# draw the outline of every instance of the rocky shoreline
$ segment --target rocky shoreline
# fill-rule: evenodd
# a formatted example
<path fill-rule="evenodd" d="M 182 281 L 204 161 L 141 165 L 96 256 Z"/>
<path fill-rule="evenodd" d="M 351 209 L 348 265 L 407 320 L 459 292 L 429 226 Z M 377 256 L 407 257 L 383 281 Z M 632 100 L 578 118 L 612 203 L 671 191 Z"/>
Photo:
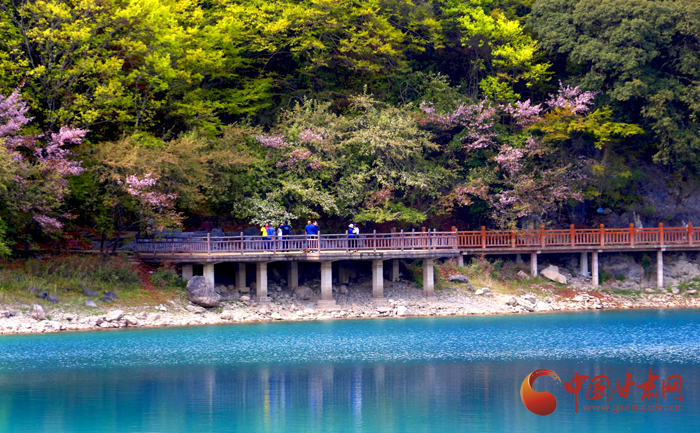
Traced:
<path fill-rule="evenodd" d="M 337 305 L 337 309 L 318 309 L 315 305 L 319 290 L 312 281 L 307 288 L 316 296 L 302 300 L 294 293 L 279 285 L 270 287 L 271 303 L 261 305 L 252 301 L 249 294 L 237 294 L 234 300 L 224 300 L 218 307 L 205 308 L 181 298 L 171 299 L 160 305 L 124 306 L 112 305 L 95 308 L 65 305 L 0 305 L 0 334 L 18 334 L 129 328 L 206 325 L 274 321 L 304 321 L 361 318 L 485 315 L 490 314 L 520 314 L 605 309 L 700 307 L 700 298 L 691 290 L 681 291 L 674 288 L 672 292 L 638 287 L 632 296 L 622 296 L 593 290 L 585 279 L 575 278 L 557 292 L 550 290 L 528 293 L 509 294 L 495 293 L 485 287 L 472 292 L 464 288 L 448 288 L 439 292 L 437 302 L 429 302 L 415 284 L 407 281 L 385 282 L 385 302 L 376 306 L 372 299 L 371 285 L 367 283 L 354 284 L 349 287 L 334 285 L 334 295 Z"/>

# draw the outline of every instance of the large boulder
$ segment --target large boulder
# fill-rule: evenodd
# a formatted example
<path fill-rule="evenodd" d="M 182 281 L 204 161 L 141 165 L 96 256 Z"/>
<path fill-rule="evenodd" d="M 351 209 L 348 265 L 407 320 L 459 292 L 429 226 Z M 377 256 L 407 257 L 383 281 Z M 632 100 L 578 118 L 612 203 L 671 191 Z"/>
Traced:
<path fill-rule="evenodd" d="M 43 307 L 35 304 L 30 307 L 29 313 L 30 317 L 31 317 L 36 320 L 46 320 L 47 316 L 45 311 Z"/>
<path fill-rule="evenodd" d="M 464 284 L 469 283 L 469 281 L 468 277 L 461 275 L 450 275 L 449 277 L 449 281 L 451 282 L 466 283 Z"/>
<path fill-rule="evenodd" d="M 93 308 L 97 308 L 98 307 L 96 303 L 93 300 L 89 299 L 85 299 L 84 304 L 87 307 Z"/>
<path fill-rule="evenodd" d="M 310 299 L 314 297 L 314 292 L 307 286 L 302 286 L 304 285 L 297 287 L 294 291 L 294 293 L 297 297 L 298 298 L 302 300 L 306 300 Z"/>
<path fill-rule="evenodd" d="M 565 284 L 567 283 L 567 278 L 559 272 L 558 266 L 550 265 L 539 272 L 542 276 L 550 280 Z"/>
<path fill-rule="evenodd" d="M 220 296 L 206 278 L 202 276 L 195 276 L 190 279 L 187 284 L 187 291 L 189 300 L 193 303 L 205 307 L 218 307 L 220 300 Z"/>

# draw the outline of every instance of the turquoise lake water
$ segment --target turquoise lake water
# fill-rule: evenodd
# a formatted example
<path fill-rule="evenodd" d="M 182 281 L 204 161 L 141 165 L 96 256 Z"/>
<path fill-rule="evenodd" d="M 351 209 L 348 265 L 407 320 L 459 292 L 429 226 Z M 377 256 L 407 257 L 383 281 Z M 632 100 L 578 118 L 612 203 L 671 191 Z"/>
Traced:
<path fill-rule="evenodd" d="M 700 419 L 700 310 L 638 310 L 504 316 L 390 319 L 236 325 L 0 337 L 0 432 L 441 432 L 677 432 L 699 431 Z M 607 376 L 613 389 L 625 382 L 627 371 L 638 386 L 646 381 L 651 367 L 658 399 L 653 399 L 654 412 L 641 410 L 650 400 L 642 401 L 643 389 L 632 387 L 626 400 L 617 393 L 610 399 L 588 400 L 589 379 L 578 394 L 578 414 L 573 396 L 563 386 L 576 375 Z M 521 383 L 530 372 L 544 368 L 555 371 L 563 383 L 546 376 L 536 380 L 534 389 L 550 392 L 557 398 L 557 410 L 544 418 L 527 411 L 519 396 Z M 662 396 L 662 380 L 680 375 L 683 393 L 669 391 Z M 614 407 L 637 405 L 637 411 L 613 413 Z M 591 404 L 608 405 L 608 412 L 584 410 Z"/>

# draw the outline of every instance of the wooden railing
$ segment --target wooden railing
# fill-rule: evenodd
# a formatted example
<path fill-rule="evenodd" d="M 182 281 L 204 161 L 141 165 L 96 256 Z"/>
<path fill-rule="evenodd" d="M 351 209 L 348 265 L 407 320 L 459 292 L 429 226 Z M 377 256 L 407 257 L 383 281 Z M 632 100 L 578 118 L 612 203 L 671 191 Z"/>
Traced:
<path fill-rule="evenodd" d="M 605 228 L 602 224 L 596 229 L 575 229 L 573 225 L 568 229 L 546 230 L 542 227 L 538 230 L 492 231 L 483 227 L 478 231 L 457 231 L 459 249 L 501 249 L 510 248 L 514 250 L 521 248 L 538 248 L 545 249 L 549 247 L 588 247 L 597 246 L 601 247 L 654 245 L 662 247 L 668 245 L 693 245 L 700 246 L 700 230 L 695 230 L 691 222 L 685 227 L 665 228 L 661 222 L 658 227 L 650 228 L 635 228 L 632 223 L 628 228 Z"/>
<path fill-rule="evenodd" d="M 348 234 L 293 235 L 282 237 L 244 236 L 246 235 L 217 237 L 174 237 L 150 239 L 139 239 L 136 244 L 136 251 L 141 254 L 202 254 L 237 253 L 241 254 L 250 253 L 320 252 L 361 252 L 432 250 L 458 250 L 457 232 L 438 232 L 434 230 L 420 232 L 368 233 L 350 238 Z"/>
<path fill-rule="evenodd" d="M 495 231 L 482 228 L 477 231 L 461 231 L 439 232 L 435 231 L 378 233 L 368 233 L 351 238 L 346 234 L 292 235 L 281 238 L 257 236 L 191 237 L 174 237 L 155 239 L 138 239 L 135 251 L 141 254 L 197 254 L 240 253 L 331 252 L 361 252 L 435 250 L 509 249 L 513 251 L 568 247 L 579 247 L 660 246 L 679 245 L 700 246 L 700 229 L 696 230 L 691 223 L 686 227 L 665 228 L 662 224 L 653 228 L 634 228 L 632 224 L 627 228 L 606 228 L 602 224 L 597 229 L 575 229 L 573 225 L 568 229 L 545 230 L 543 226 L 536 230 Z"/>

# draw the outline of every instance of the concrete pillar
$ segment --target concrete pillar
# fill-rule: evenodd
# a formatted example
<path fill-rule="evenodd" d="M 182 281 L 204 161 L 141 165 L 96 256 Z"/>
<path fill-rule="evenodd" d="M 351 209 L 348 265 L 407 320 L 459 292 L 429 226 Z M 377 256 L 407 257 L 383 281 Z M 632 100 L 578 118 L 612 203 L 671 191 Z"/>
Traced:
<path fill-rule="evenodd" d="M 348 267 L 344 266 L 342 262 L 338 262 L 338 269 L 339 277 L 338 275 L 339 284 L 349 284 L 349 274 Z"/>
<path fill-rule="evenodd" d="M 399 264 L 399 260 L 395 258 L 392 262 L 392 281 L 395 282 L 399 281 L 400 277 Z"/>
<path fill-rule="evenodd" d="M 531 275 L 533 277 L 537 277 L 538 272 L 537 263 L 537 258 L 538 254 L 536 253 L 531 253 L 530 255 Z"/>
<path fill-rule="evenodd" d="M 336 306 L 336 303 L 332 295 L 332 261 L 325 261 L 321 263 L 321 298 L 316 305 L 320 308 L 332 308 Z"/>
<path fill-rule="evenodd" d="M 593 250 L 591 258 L 592 276 L 592 283 L 594 287 L 598 287 L 599 283 L 599 279 L 598 258 L 598 252 Z"/>
<path fill-rule="evenodd" d="M 582 252 L 580 255 L 580 274 L 584 277 L 588 275 L 588 257 L 587 252 Z"/>
<path fill-rule="evenodd" d="M 191 264 L 183 264 L 182 269 L 182 279 L 185 281 L 189 281 L 193 276 L 193 265 Z"/>
<path fill-rule="evenodd" d="M 423 286 L 424 294 L 429 301 L 437 301 L 434 290 L 434 259 L 423 259 Z"/>
<path fill-rule="evenodd" d="M 663 277 L 663 250 L 661 249 L 657 251 L 657 288 L 661 290 L 664 286 Z"/>
<path fill-rule="evenodd" d="M 524 264 L 524 262 L 522 258 L 521 254 L 516 254 L 516 264 Z"/>
<path fill-rule="evenodd" d="M 457 266 L 461 267 L 464 266 L 464 255 L 460 254 L 457 259 Z"/>
<path fill-rule="evenodd" d="M 374 304 L 387 302 L 383 295 L 383 260 L 372 260 L 372 295 Z"/>
<path fill-rule="evenodd" d="M 287 272 L 287 283 L 289 288 L 293 290 L 298 287 L 298 274 L 299 276 L 298 262 L 293 261 L 288 263 Z"/>
<path fill-rule="evenodd" d="M 246 290 L 246 263 L 237 263 L 237 269 L 235 277 L 236 285 L 236 289 L 242 292 Z"/>
<path fill-rule="evenodd" d="M 272 301 L 267 295 L 268 284 L 267 273 L 267 262 L 257 262 L 256 265 L 256 288 L 255 301 L 259 303 L 268 303 Z"/>
<path fill-rule="evenodd" d="M 214 265 L 215 264 L 207 263 L 203 265 L 203 275 L 212 286 L 215 286 L 215 278 Z"/>

